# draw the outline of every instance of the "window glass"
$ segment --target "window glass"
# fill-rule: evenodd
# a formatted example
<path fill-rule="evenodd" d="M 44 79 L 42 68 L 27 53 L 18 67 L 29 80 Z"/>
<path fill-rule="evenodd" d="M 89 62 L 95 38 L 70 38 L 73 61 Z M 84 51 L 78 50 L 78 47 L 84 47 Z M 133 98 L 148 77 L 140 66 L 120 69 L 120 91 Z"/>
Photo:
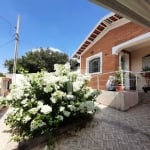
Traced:
<path fill-rule="evenodd" d="M 89 73 L 101 72 L 100 71 L 100 57 L 96 57 L 98 58 L 95 58 L 89 61 Z"/>
<path fill-rule="evenodd" d="M 148 55 L 143 57 L 142 62 L 142 66 L 143 68 L 147 66 L 150 67 L 150 54 Z"/>

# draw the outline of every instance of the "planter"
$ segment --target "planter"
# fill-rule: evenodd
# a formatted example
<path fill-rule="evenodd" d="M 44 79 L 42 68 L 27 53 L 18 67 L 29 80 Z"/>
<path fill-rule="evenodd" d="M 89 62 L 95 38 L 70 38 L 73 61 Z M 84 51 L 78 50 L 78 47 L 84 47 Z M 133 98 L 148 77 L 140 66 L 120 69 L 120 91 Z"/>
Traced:
<path fill-rule="evenodd" d="M 141 75 L 146 78 L 150 78 L 150 72 L 142 72 Z"/>
<path fill-rule="evenodd" d="M 125 86 L 120 84 L 116 86 L 116 91 L 120 92 L 124 90 L 125 87 L 123 87 Z"/>
<path fill-rule="evenodd" d="M 145 93 L 149 93 L 147 92 L 150 91 L 150 86 L 145 86 L 142 88 Z"/>

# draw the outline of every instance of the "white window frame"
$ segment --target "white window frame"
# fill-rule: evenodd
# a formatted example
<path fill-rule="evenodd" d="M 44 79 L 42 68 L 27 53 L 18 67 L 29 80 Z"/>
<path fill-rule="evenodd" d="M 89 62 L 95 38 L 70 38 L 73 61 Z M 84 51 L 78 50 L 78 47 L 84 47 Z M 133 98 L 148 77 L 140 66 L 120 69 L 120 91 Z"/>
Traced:
<path fill-rule="evenodd" d="M 96 54 L 86 58 L 86 73 L 91 74 L 95 74 L 102 73 L 102 52 L 100 52 Z M 89 73 L 89 62 L 94 59 L 97 58 L 100 57 L 100 71 L 98 72 Z"/>

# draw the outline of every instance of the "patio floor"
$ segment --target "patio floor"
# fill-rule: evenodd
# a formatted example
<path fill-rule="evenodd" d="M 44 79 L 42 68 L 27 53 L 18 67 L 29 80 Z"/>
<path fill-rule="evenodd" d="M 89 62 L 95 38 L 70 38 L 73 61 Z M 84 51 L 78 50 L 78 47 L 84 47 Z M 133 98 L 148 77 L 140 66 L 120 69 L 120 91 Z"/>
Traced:
<path fill-rule="evenodd" d="M 150 150 L 150 104 L 143 104 L 135 107 L 129 110 L 130 111 L 123 112 L 110 108 L 105 107 L 102 105 L 100 105 L 102 111 L 97 113 L 95 116 L 93 121 L 89 124 L 87 128 L 85 128 L 71 136 L 71 135 L 64 137 L 58 140 L 56 149 L 59 150 Z"/>
<path fill-rule="evenodd" d="M 72 132 L 69 134 L 65 134 L 58 138 L 57 141 L 55 150 L 150 150 L 150 104 L 141 104 L 125 112 L 123 112 L 110 108 L 106 107 L 103 105 L 99 105 L 102 110 L 96 113 L 96 114 L 92 122 L 89 123 L 86 128 L 84 128 L 77 132 Z M 0 148 L 2 150 L 13 150 L 17 143 L 9 142 L 10 137 L 10 133 L 5 131 L 6 130 L 2 121 L 5 116 L 5 114 L 0 120 L 0 137 L 4 137 L 0 139 L 0 145 L 4 145 Z M 37 147 L 35 150 L 39 149 L 40 150 L 42 149 Z"/>

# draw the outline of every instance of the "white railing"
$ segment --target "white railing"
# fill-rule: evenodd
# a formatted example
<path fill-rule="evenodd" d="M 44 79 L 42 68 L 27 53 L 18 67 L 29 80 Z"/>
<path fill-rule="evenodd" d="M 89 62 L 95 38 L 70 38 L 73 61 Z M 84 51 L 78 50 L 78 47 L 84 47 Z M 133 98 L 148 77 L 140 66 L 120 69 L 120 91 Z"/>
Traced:
<path fill-rule="evenodd" d="M 146 78 L 142 76 L 142 73 L 146 73 L 144 72 L 139 72 L 127 71 L 121 70 L 121 82 L 124 86 L 126 91 L 127 90 L 134 90 L 141 91 L 143 90 L 142 87 L 147 85 L 150 84 L 150 77 Z M 102 88 L 106 88 L 106 83 L 107 83 L 110 76 L 114 77 L 115 80 L 115 75 L 117 71 L 113 71 L 115 72 L 109 72 L 94 74 L 90 75 L 92 76 L 91 81 L 92 82 L 94 82 L 95 86 L 95 88 L 100 89 L 101 89 L 102 85 L 101 83 L 103 83 L 103 86 L 105 82 L 105 87 Z M 116 89 L 116 84 L 113 84 L 115 85 L 111 85 L 114 86 Z"/>

